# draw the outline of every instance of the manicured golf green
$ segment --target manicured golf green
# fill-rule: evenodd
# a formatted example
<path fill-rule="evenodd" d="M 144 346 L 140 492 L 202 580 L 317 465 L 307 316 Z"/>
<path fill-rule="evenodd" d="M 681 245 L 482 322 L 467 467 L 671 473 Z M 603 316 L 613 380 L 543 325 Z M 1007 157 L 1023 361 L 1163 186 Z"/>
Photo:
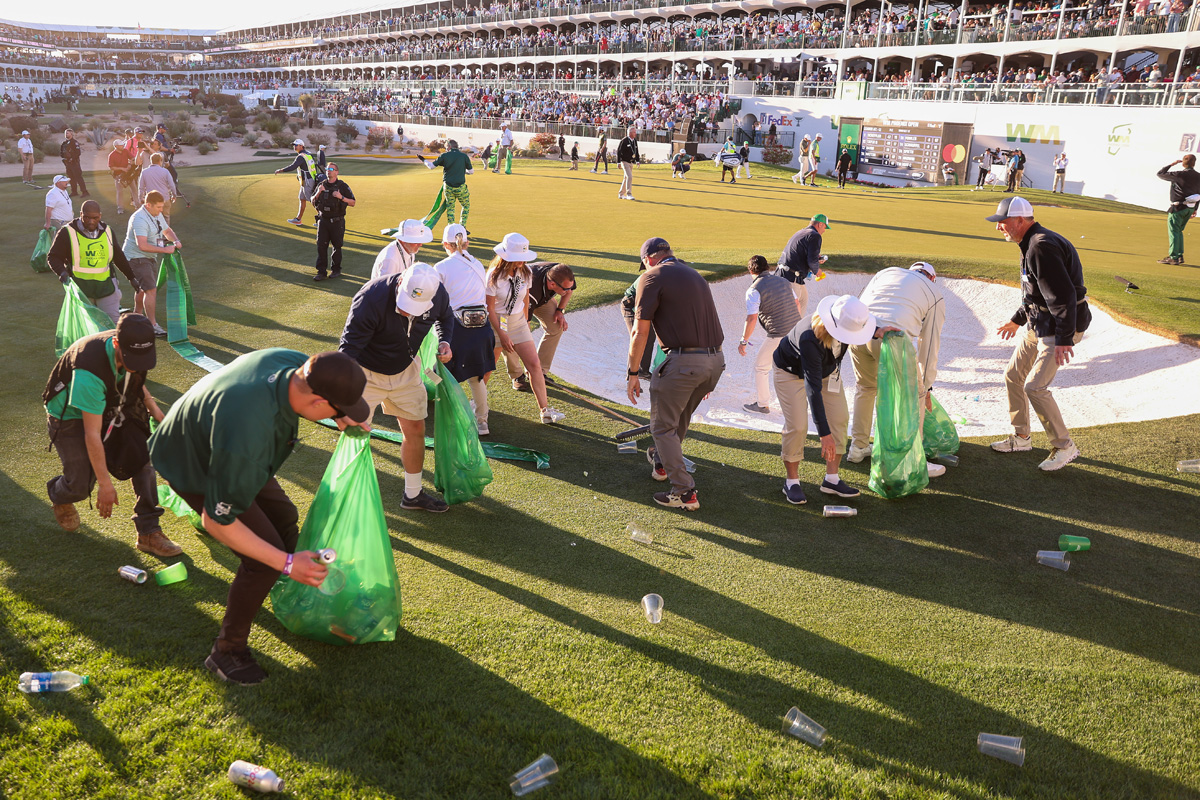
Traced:
<path fill-rule="evenodd" d="M 1039 431 L 1033 453 L 998 456 L 977 439 L 963 443 L 960 463 L 921 495 L 889 502 L 864 491 L 853 519 L 823 519 L 815 439 L 800 470 L 809 504 L 791 507 L 783 498 L 778 435 L 701 426 L 688 438 L 702 505 L 695 515 L 656 508 L 645 456 L 619 455 L 610 437 L 626 426 L 553 389 L 565 425 L 539 425 L 533 398 L 509 389 L 502 369 L 492 384 L 492 439 L 549 452 L 551 468 L 494 461 L 495 480 L 482 498 L 439 516 L 402 511 L 399 447 L 382 442 L 373 447 L 405 604 L 397 641 L 342 649 L 293 636 L 264 608 L 250 642 L 271 678 L 251 690 L 220 683 L 203 667 L 238 559 L 181 520 L 164 516 L 164 532 L 183 546 L 190 579 L 174 586 L 134 585 L 117 577 L 120 565 L 165 566 L 135 550 L 128 485 L 111 520 L 80 504 L 83 527 L 71 535 L 57 527 L 43 485 L 58 472 L 39 398 L 51 366 L 60 286 L 26 266 L 42 213 L 42 194 L 8 179 L 1 205 L 11 270 L 0 306 L 7 343 L 0 453 L 0 796 L 8 798 L 245 798 L 224 776 L 235 758 L 266 765 L 285 778 L 293 798 L 505 798 L 508 776 L 546 752 L 560 765 L 559 782 L 534 798 L 1200 798 L 1200 586 L 1197 575 L 1200 480 L 1174 472 L 1175 460 L 1200 456 L 1200 416 L 1073 431 L 1084 457 L 1052 476 L 1035 470 L 1047 444 Z M 524 232 L 539 255 L 576 265 L 578 306 L 614 300 L 635 277 L 640 241 L 660 234 L 707 273 L 736 274 L 754 252 L 775 259 L 789 235 L 819 211 L 834 222 L 825 239 L 832 269 L 869 269 L 927 258 L 944 274 L 1015 282 L 1017 250 L 983 220 L 1000 196 L 959 190 L 801 189 L 768 168 L 730 187 L 704 166 L 675 182 L 662 167 L 638 170 L 634 203 L 616 200 L 617 177 L 517 161 L 513 175 L 474 174 L 470 223 L 481 259 L 505 232 Z M 199 317 L 191 340 L 219 362 L 261 347 L 286 346 L 309 352 L 335 347 L 351 299 L 385 240 L 349 236 L 343 280 L 312 283 L 313 230 L 284 224 L 295 212 L 295 178 L 271 175 L 283 158 L 194 168 L 181 173 L 192 208 L 175 210 Z M 1162 213 L 1033 192 L 1039 218 L 1080 246 L 1091 296 L 1130 320 L 1187 339 L 1200 334 L 1197 269 L 1155 265 L 1166 244 Z M 359 200 L 347 226 L 368 233 L 426 213 L 439 176 L 398 162 L 336 158 Z M 335 443 L 336 433 L 302 422 L 299 446 L 279 477 L 304 515 Z M 150 387 L 168 405 L 204 373 L 161 345 Z M 91 674 L 91 685 L 62 696 L 25 696 L 16 690 L 18 673 L 56 669 Z M 978 732 L 1023 736 L 1028 755 L 1022 768 L 977 753 Z M 1068 533 L 1092 540 L 1065 573 L 1036 565 L 1034 555 Z M 794 705 L 829 731 L 820 751 L 781 733 L 784 714 Z M 663 623 L 648 625 L 637 603 L 650 591 L 665 599 Z M 866 489 L 866 463 L 842 470 L 849 483 Z M 629 540 L 629 522 L 653 532 L 650 546 Z M 124 234 L 107 190 L 104 215 Z M 1144 287 L 1127 295 L 1114 273 Z"/>

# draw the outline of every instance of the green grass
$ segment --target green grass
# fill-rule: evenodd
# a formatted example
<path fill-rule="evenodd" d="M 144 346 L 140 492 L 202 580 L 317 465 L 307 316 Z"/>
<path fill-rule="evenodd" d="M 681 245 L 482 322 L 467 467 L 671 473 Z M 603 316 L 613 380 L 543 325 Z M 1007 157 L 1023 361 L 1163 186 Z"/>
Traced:
<path fill-rule="evenodd" d="M 1175 459 L 1200 456 L 1200 416 L 1074 431 L 1085 456 L 1060 474 L 1038 474 L 1038 453 L 999 457 L 976 439 L 963 444 L 962 462 L 921 495 L 894 502 L 864 494 L 855 519 L 822 519 L 816 447 L 800 470 L 811 502 L 794 508 L 782 499 L 777 435 L 700 426 L 688 438 L 703 506 L 694 516 L 654 508 L 645 458 L 619 455 L 609 438 L 622 425 L 555 391 L 567 425 L 539 426 L 532 399 L 494 383 L 492 438 L 547 451 L 551 469 L 494 461 L 496 480 L 481 499 L 438 516 L 401 512 L 399 448 L 381 442 L 374 451 L 406 608 L 397 642 L 341 649 L 294 637 L 263 610 L 251 640 L 272 677 L 256 690 L 220 685 L 200 665 L 216 631 L 236 560 L 227 549 L 169 518 L 166 532 L 183 545 L 191 579 L 175 587 L 135 586 L 116 577 L 120 564 L 160 565 L 134 550 L 127 486 L 117 516 L 105 522 L 84 506 L 81 532 L 66 535 L 55 525 L 43 486 L 57 471 L 38 398 L 53 361 L 51 344 L 61 293 L 52 278 L 27 270 L 43 195 L 7 181 L 1 241 L 17 255 L 0 308 L 8 336 L 0 450 L 0 659 L 0 798 L 246 797 L 223 778 L 229 762 L 240 757 L 277 769 L 294 797 L 503 798 L 507 776 L 545 751 L 561 764 L 561 781 L 545 798 L 1200 798 L 1200 728 L 1195 711 L 1200 653 L 1196 479 L 1172 471 Z M 639 170 L 635 204 L 615 201 L 616 179 L 519 162 L 514 176 L 475 175 L 471 181 L 477 254 L 510 229 L 527 233 L 539 254 L 578 266 L 580 306 L 614 299 L 635 276 L 639 242 L 657 233 L 709 273 L 733 274 L 754 251 L 774 258 L 790 234 L 816 211 L 830 214 L 829 265 L 848 270 L 927 257 L 944 272 L 1013 282 L 1017 252 L 981 220 L 986 203 L 964 192 L 807 190 L 760 179 L 723 187 L 699 168 L 685 185 L 660 170 Z M 295 182 L 257 159 L 253 164 L 190 168 L 181 175 L 193 208 L 176 212 L 200 318 L 192 341 L 221 362 L 256 348 L 283 345 L 311 352 L 335 345 L 350 299 L 383 241 L 351 236 L 343 281 L 311 283 L 312 232 L 283 224 L 295 211 Z M 1092 294 L 1117 307 L 1123 296 L 1107 275 L 1158 254 L 1162 216 L 1097 208 L 1046 208 L 1045 223 L 1079 240 Z M 425 212 L 438 183 L 423 169 L 343 157 L 342 174 L 360 199 L 348 226 L 368 233 Z M 309 506 L 336 435 L 308 423 L 279 478 L 303 512 Z M 59 668 L 91 673 L 94 685 L 63 696 L 25 697 L 14 687 L 20 671 Z M 1195 309 L 1131 296 L 1123 313 L 1186 336 L 1198 331 Z M 162 347 L 151 389 L 168 404 L 200 377 L 200 371 Z M 1065 574 L 1037 566 L 1032 557 L 1065 533 L 1089 536 L 1094 544 Z M 829 729 L 829 741 L 820 752 L 780 735 L 782 715 L 794 704 Z M 1026 736 L 1027 762 L 1019 769 L 974 752 L 979 731 Z M 1145 293 L 1196 297 L 1194 272 L 1144 264 Z M 653 590 L 667 602 L 663 625 L 646 625 L 636 603 Z M 650 548 L 628 540 L 630 521 L 655 532 Z M 865 488 L 866 465 L 846 465 L 846 480 Z"/>

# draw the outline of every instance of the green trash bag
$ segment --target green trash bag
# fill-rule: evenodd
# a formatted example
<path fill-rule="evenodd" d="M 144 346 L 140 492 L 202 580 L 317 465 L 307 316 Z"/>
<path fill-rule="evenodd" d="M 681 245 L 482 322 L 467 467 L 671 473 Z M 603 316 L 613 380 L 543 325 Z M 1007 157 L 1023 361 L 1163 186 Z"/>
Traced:
<path fill-rule="evenodd" d="M 359 644 L 394 640 L 401 616 L 401 594 L 367 431 L 352 426 L 341 434 L 298 538 L 297 551 L 333 548 L 338 554 L 322 587 L 313 587 L 282 576 L 270 592 L 274 613 L 283 625 L 298 635 L 335 645 Z"/>
<path fill-rule="evenodd" d="M 159 505 L 172 512 L 178 517 L 188 520 L 198 532 L 207 533 L 204 527 L 201 516 L 193 509 L 177 494 L 167 484 L 160 484 L 157 488 Z"/>
<path fill-rule="evenodd" d="M 442 379 L 436 386 L 434 445 L 435 462 L 434 485 L 443 495 L 446 502 L 452 504 L 467 502 L 482 495 L 484 488 L 493 480 L 493 474 L 480 441 L 474 415 L 460 386 L 441 363 L 437 363 L 436 372 Z"/>
<path fill-rule="evenodd" d="M 881 344 L 877 384 L 876 427 L 875 443 L 872 454 L 869 488 L 885 498 L 895 499 L 919 492 L 928 484 L 928 471 L 920 428 L 920 418 L 918 402 L 916 353 L 908 336 L 903 333 L 891 332 L 886 334 Z"/>
<path fill-rule="evenodd" d="M 512 170 L 512 163 L 513 159 L 512 148 L 510 147 L 507 151 L 505 163 L 505 174 L 507 175 L 511 174 Z"/>
<path fill-rule="evenodd" d="M 417 355 L 421 365 L 421 377 L 430 402 L 436 399 L 437 390 L 435 382 L 425 370 L 437 364 L 437 353 L 439 341 L 435 330 L 431 329 L 422 343 Z"/>
<path fill-rule="evenodd" d="M 81 338 L 108 330 L 112 330 L 115 326 L 108 314 L 90 302 L 82 292 L 73 280 L 64 285 L 64 299 L 58 320 L 55 337 L 55 358 L 61 357 L 68 348 Z"/>
<path fill-rule="evenodd" d="M 487 164 L 487 169 L 496 169 L 498 156 L 494 154 L 489 157 Z"/>
<path fill-rule="evenodd" d="M 959 450 L 960 442 L 956 427 L 953 421 L 935 397 L 931 397 L 933 409 L 926 412 L 923 425 L 923 445 L 925 454 L 928 459 L 933 459 L 942 455 L 955 454 Z"/>
<path fill-rule="evenodd" d="M 47 262 L 47 256 L 50 250 L 53 238 L 53 234 L 47 229 L 43 228 L 39 234 L 37 242 L 31 256 L 30 263 L 33 270 L 37 273 L 43 273 L 52 271 Z"/>

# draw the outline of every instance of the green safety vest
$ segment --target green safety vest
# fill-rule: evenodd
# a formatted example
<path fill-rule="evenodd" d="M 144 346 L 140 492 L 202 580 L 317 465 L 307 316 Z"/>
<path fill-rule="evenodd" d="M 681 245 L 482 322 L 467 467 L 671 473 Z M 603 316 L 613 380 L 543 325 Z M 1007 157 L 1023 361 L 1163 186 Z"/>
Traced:
<path fill-rule="evenodd" d="M 107 281 L 111 279 L 110 265 L 114 248 L 112 237 L 112 230 L 110 226 L 105 228 L 103 235 L 93 239 L 88 238 L 73 227 L 69 227 L 71 235 L 70 240 L 72 256 L 72 274 L 77 280 L 100 281 Z"/>
<path fill-rule="evenodd" d="M 309 174 L 313 180 L 317 179 L 319 173 L 317 167 L 315 159 L 305 152 L 299 154 L 305 161 L 308 167 Z"/>
<path fill-rule="evenodd" d="M 816 159 L 820 158 L 820 143 L 814 140 L 812 143 L 810 152 L 812 157 Z"/>

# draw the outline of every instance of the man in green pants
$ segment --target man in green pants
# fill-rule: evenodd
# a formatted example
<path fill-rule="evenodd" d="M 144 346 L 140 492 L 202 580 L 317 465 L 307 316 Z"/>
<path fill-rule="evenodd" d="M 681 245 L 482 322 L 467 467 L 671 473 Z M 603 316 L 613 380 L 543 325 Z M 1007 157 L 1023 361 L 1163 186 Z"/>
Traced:
<path fill-rule="evenodd" d="M 424 220 L 424 225 L 432 230 L 445 210 L 448 224 L 455 224 L 455 204 L 462 203 L 462 216 L 461 223 L 465 228 L 470 209 L 470 196 L 466 181 L 466 175 L 474 173 L 470 157 L 460 151 L 457 141 L 450 138 L 447 142 L 448 149 L 432 162 L 428 161 L 422 154 L 417 156 L 429 170 L 439 166 L 443 168 L 443 186 L 433 208 Z"/>
<path fill-rule="evenodd" d="M 1158 263 L 1177 265 L 1184 265 L 1183 254 L 1184 250 L 1183 232 L 1189 220 L 1195 216 L 1200 205 L 1200 174 L 1195 170 L 1196 158 L 1195 154 L 1188 154 L 1162 168 L 1157 174 L 1158 178 L 1171 182 L 1170 197 L 1171 204 L 1168 209 L 1168 222 L 1169 254 Z M 1181 163 L 1184 168 L 1173 172 L 1171 168 Z"/>

